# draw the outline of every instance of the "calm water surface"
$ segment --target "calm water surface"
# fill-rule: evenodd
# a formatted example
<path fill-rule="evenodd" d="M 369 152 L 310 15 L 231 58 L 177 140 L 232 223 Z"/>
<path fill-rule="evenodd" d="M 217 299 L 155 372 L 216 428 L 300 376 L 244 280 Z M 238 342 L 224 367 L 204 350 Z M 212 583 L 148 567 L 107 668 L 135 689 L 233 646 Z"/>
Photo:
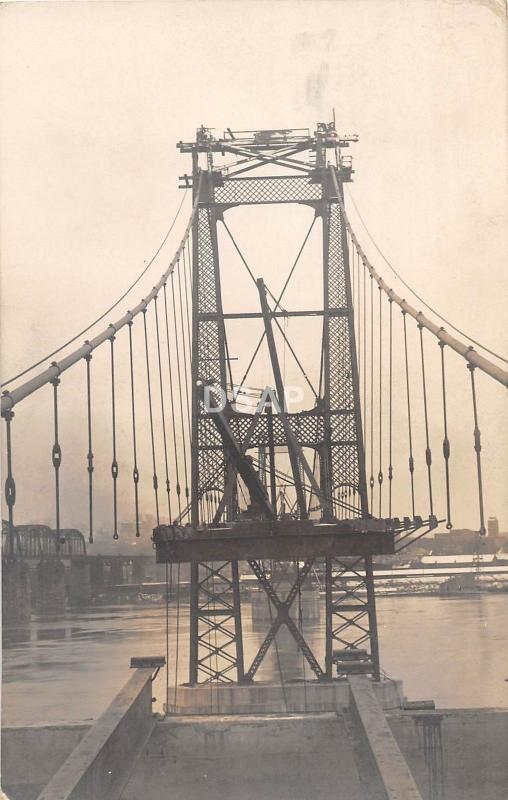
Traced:
<path fill-rule="evenodd" d="M 128 677 L 130 656 L 165 654 L 165 610 L 159 606 L 116 606 L 75 611 L 56 618 L 35 618 L 28 627 L 4 628 L 2 725 L 88 721 L 98 717 Z M 435 699 L 437 707 L 508 707 L 508 594 L 481 594 L 459 598 L 421 597 L 381 597 L 377 600 L 382 668 L 389 677 L 403 679 L 405 692 L 409 699 Z M 301 656 L 287 634 L 279 638 L 279 659 L 286 680 L 303 675 Z M 247 663 L 251 660 L 264 633 L 251 623 L 248 599 L 245 603 L 244 637 Z M 187 680 L 188 618 L 180 619 L 178 683 Z M 279 680 L 279 669 L 273 645 L 258 673 L 258 680 Z M 170 683 L 175 684 L 176 612 L 170 608 Z M 304 623 L 304 634 L 321 658 L 322 626 Z M 161 710 L 165 694 L 165 675 L 161 673 L 154 686 L 157 710 Z M 311 677 L 307 666 L 304 676 Z"/>

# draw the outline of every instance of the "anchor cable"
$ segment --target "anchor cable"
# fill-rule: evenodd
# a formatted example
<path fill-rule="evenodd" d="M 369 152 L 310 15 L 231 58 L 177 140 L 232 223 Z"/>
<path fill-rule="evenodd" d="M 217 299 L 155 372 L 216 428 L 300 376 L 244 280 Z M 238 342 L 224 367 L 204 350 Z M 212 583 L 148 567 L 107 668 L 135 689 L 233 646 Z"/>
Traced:
<path fill-rule="evenodd" d="M 133 348 L 132 337 L 132 321 L 128 323 L 129 337 L 129 360 L 130 372 L 131 404 L 132 433 L 133 451 L 133 480 L 134 490 L 135 512 L 135 532 L 136 538 L 140 538 L 139 519 L 139 496 L 138 492 L 139 474 L 137 462 L 136 416 L 135 405 L 134 374 Z"/>
<path fill-rule="evenodd" d="M 168 523 L 172 522 L 172 516 L 170 490 L 169 469 L 166 426 L 166 420 L 162 372 L 161 353 L 158 310 L 157 301 L 157 296 L 154 299 L 154 305 L 156 325 L 157 359 L 158 363 L 159 385 L 160 391 L 161 413 L 163 440 L 163 445 L 165 469 L 165 480 L 168 508 Z"/>
<path fill-rule="evenodd" d="M 93 461 L 92 438 L 92 420 L 91 397 L 91 386 L 90 363 L 93 355 L 89 354 L 85 356 L 86 370 L 86 383 L 87 405 L 87 420 L 88 442 L 87 464 L 88 478 L 89 522 L 89 543 L 93 544 Z"/>
<path fill-rule="evenodd" d="M 420 337 L 421 367 L 422 373 L 423 404 L 424 410 L 425 431 L 426 441 L 426 449 L 425 454 L 428 476 L 429 502 L 430 514 L 432 517 L 434 513 L 433 504 L 432 477 L 431 467 L 432 459 L 429 437 L 429 429 L 426 380 L 424 352 L 423 335 L 423 326 L 418 325 Z"/>
<path fill-rule="evenodd" d="M 468 364 L 468 368 L 471 376 L 471 383 L 474 423 L 474 448 L 476 453 L 478 492 L 479 505 L 480 525 L 479 533 L 483 536 L 486 532 L 484 517 L 483 485 L 482 478 L 481 451 L 481 435 L 478 423 L 478 417 L 476 393 L 474 370 L 474 366 Z"/>
<path fill-rule="evenodd" d="M 113 539 L 117 541 L 119 537 L 118 532 L 117 494 L 117 486 L 118 468 L 116 444 L 116 407 L 115 384 L 115 363 L 114 348 L 115 336 L 110 336 L 110 354 L 111 376 L 111 402 L 112 424 L 112 455 L 111 472 L 113 483 Z"/>
<path fill-rule="evenodd" d="M 445 463 L 445 478 L 446 500 L 447 511 L 446 518 L 446 529 L 451 530 L 453 526 L 451 520 L 451 503 L 450 480 L 449 470 L 450 448 L 450 444 L 448 436 L 447 411 L 446 392 L 445 364 L 444 351 L 445 345 L 443 342 L 439 342 L 441 353 L 441 367 L 442 389 L 443 411 L 443 455 Z"/>
<path fill-rule="evenodd" d="M 152 455 L 153 477 L 153 484 L 155 503 L 157 526 L 160 524 L 158 494 L 158 482 L 156 466 L 156 460 L 153 419 L 152 400 L 150 374 L 148 339 L 146 316 L 146 309 L 143 309 L 143 316 L 145 349 L 147 380 L 147 385 L 149 412 L 151 448 Z"/>
<path fill-rule="evenodd" d="M 412 516 L 415 517 L 415 504 L 414 481 L 414 462 L 412 444 L 412 433 L 411 414 L 410 391 L 409 372 L 408 355 L 407 334 L 406 325 L 406 313 L 403 309 L 402 313 L 403 319 L 404 342 L 405 364 L 406 386 L 408 421 L 409 458 L 408 462 L 410 477 L 412 509 Z"/>

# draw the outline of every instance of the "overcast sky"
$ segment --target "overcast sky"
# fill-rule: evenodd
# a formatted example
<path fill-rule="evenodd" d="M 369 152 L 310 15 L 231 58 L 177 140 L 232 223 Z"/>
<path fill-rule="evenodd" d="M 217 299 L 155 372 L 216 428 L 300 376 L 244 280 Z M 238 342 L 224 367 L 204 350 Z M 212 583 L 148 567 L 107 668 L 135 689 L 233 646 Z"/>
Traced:
<path fill-rule="evenodd" d="M 500 2 L 337 0 L 333 2 L 185 2 L 161 3 L 12 3 L 1 6 L 0 104 L 1 114 L 2 375 L 6 379 L 71 336 L 118 298 L 158 246 L 181 200 L 177 178 L 191 166 L 175 147 L 180 139 L 191 140 L 201 122 L 218 130 L 310 126 L 336 112 L 338 131 L 360 134 L 353 151 L 356 174 L 349 191 L 377 245 L 417 291 L 449 320 L 499 353 L 508 352 L 506 317 L 507 290 L 506 25 Z M 27 401 L 16 413 L 19 518 L 51 520 L 51 506 L 40 495 L 47 488 L 38 465 L 49 461 L 50 433 L 46 421 L 50 398 L 48 391 L 43 400 Z M 508 530 L 506 390 L 478 376 L 488 513 L 497 515 Z M 298 209 L 293 218 L 271 215 L 265 236 L 243 218 L 232 224 L 258 274 L 278 288 L 309 222 L 308 209 Z M 454 395 L 456 524 L 469 527 L 477 525 L 468 375 L 457 357 Z M 119 312 L 133 305 L 152 288 L 178 243 L 189 209 L 189 197 L 163 254 Z M 374 249 L 351 204 L 350 218 L 364 247 L 392 287 L 419 306 L 397 282 Z M 225 258 L 225 297 L 231 307 L 243 298 L 231 254 Z M 70 525 L 85 519 L 82 491 L 73 480 L 65 516 Z M 311 285 L 304 270 L 295 286 L 291 304 L 304 308 Z M 288 332 L 307 358 L 315 360 L 303 331 L 292 321 Z M 23 439 L 22 414 L 36 425 Z M 442 432 L 435 427 L 435 458 L 439 458 Z M 243 341 L 233 338 L 233 349 L 244 356 Z M 69 427 L 64 462 L 75 432 Z"/>

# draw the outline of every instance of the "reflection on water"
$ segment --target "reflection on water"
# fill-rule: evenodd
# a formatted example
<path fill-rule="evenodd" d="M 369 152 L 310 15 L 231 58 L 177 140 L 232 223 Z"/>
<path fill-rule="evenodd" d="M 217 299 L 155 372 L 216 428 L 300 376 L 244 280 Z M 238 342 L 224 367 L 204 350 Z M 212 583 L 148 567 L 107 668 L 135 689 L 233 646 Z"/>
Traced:
<path fill-rule="evenodd" d="M 4 628 L 3 683 L 3 724 L 75 722 L 97 718 L 129 676 L 130 656 L 165 654 L 165 615 L 163 606 L 137 606 L 93 608 L 71 612 L 60 618 L 36 618 L 27 626 Z M 377 602 L 382 667 L 389 677 L 403 679 L 405 692 L 412 699 L 434 699 L 439 707 L 508 707 L 508 628 L 507 624 L 508 595 L 479 594 L 459 598 L 421 597 L 380 597 Z M 277 636 L 277 647 L 271 647 L 257 674 L 257 680 L 279 680 L 280 669 L 285 681 L 313 677 L 289 632 L 284 627 Z M 248 666 L 268 629 L 264 624 L 252 623 L 248 599 L 244 609 L 244 646 Z M 184 683 L 187 679 L 189 622 L 185 614 L 180 621 L 178 683 Z M 322 622 L 304 623 L 304 635 L 320 660 L 324 657 Z M 170 684 L 175 678 L 176 612 L 170 607 Z M 161 673 L 155 684 L 156 710 L 162 710 L 165 676 Z"/>

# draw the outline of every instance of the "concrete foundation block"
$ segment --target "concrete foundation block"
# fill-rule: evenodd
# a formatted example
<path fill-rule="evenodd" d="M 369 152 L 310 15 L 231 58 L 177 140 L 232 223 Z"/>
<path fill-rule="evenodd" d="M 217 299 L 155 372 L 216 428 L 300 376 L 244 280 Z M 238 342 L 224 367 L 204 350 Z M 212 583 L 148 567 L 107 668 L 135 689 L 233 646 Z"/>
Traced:
<path fill-rule="evenodd" d="M 209 684 L 202 684 L 192 687 L 178 686 L 177 697 L 177 706 L 170 706 L 169 712 L 188 715 L 203 714 L 235 715 L 273 713 L 315 713 L 332 712 L 350 707 L 349 689 L 347 681 L 333 681 L 327 682 L 309 681 L 304 685 L 300 683 L 286 683 L 283 690 L 280 684 L 259 682 L 249 685 L 225 684 L 214 685 L 211 693 Z M 403 698 L 402 681 L 387 681 L 372 682 L 373 690 L 378 701 L 383 708 L 396 708 L 401 706 Z M 174 689 L 170 689 L 170 696 L 173 697 Z"/>
<path fill-rule="evenodd" d="M 91 585 L 90 564 L 83 556 L 71 559 L 68 577 L 68 595 L 70 605 L 74 607 L 85 606 L 89 604 L 91 600 Z"/>
<path fill-rule="evenodd" d="M 65 610 L 66 600 L 66 580 L 65 567 L 62 561 L 55 559 L 44 559 L 37 564 L 36 571 L 35 606 L 36 613 L 60 613 Z"/>
<path fill-rule="evenodd" d="M 2 621 L 4 625 L 17 624 L 23 623 L 29 621 L 31 613 L 30 594 L 30 579 L 28 565 L 24 562 L 20 560 L 10 560 L 6 559 L 2 561 Z"/>

